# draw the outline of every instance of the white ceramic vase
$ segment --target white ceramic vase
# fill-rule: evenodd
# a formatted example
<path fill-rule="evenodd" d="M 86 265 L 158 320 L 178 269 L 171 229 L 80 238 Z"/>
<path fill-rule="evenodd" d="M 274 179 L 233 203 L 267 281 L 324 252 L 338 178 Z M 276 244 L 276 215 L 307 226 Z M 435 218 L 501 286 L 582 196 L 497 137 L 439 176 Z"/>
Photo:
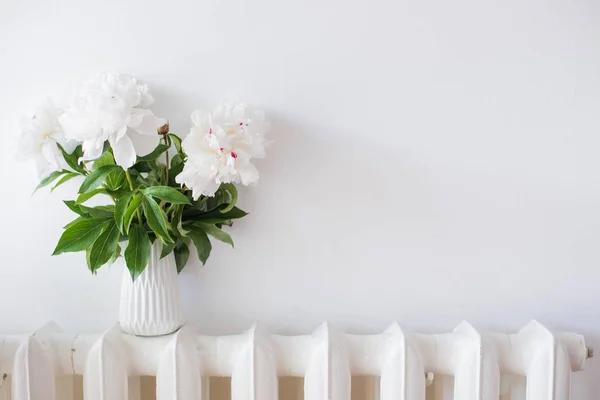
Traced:
<path fill-rule="evenodd" d="M 147 266 L 134 282 L 128 270 L 124 267 L 121 292 L 119 321 L 123 331 L 127 333 L 139 336 L 157 336 L 169 334 L 180 328 L 184 323 L 180 302 L 179 284 L 173 252 L 161 260 L 160 256 L 162 247 L 158 239 L 152 247 L 150 258 Z"/>

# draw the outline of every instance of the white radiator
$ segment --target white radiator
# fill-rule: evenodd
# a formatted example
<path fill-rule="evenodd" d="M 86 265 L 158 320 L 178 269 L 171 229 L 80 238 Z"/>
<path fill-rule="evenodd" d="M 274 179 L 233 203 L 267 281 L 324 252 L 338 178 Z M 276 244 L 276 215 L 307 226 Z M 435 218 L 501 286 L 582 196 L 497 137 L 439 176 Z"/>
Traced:
<path fill-rule="evenodd" d="M 0 336 L 0 400 L 11 398 L 5 389 L 12 388 L 12 400 L 73 400 L 72 375 L 83 375 L 83 391 L 85 400 L 112 400 L 139 399 L 139 388 L 131 387 L 132 376 L 156 376 L 156 391 L 158 400 L 208 400 L 206 384 L 208 376 L 231 376 L 232 400 L 275 400 L 278 396 L 278 376 L 304 377 L 304 400 L 350 400 L 351 376 L 380 376 L 376 397 L 382 400 L 425 400 L 427 382 L 441 375 L 454 377 L 453 395 L 456 400 L 495 400 L 502 398 L 537 400 L 561 400 L 570 398 L 571 373 L 582 369 L 591 352 L 586 346 L 582 336 L 572 333 L 553 334 L 535 320 L 515 334 L 481 333 L 464 321 L 451 333 L 431 335 L 406 333 L 396 323 L 378 335 L 354 335 L 335 332 L 325 323 L 311 335 L 297 336 L 270 335 L 259 325 L 242 334 L 230 336 L 202 336 L 187 326 L 174 335 L 154 338 L 143 338 L 125 335 L 116 327 L 100 335 L 78 335 L 63 333 L 54 323 L 29 336 Z M 515 383 L 514 376 L 526 376 L 526 387 Z"/>

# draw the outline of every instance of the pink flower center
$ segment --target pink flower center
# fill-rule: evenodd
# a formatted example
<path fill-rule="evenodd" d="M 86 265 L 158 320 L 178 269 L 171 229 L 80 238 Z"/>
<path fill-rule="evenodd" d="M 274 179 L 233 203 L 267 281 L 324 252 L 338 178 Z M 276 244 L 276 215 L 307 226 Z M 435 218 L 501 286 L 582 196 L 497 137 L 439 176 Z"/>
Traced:
<path fill-rule="evenodd" d="M 231 152 L 231 154 L 232 158 L 237 159 L 238 156 L 235 152 Z"/>
<path fill-rule="evenodd" d="M 209 129 L 209 134 L 212 134 L 213 132 L 212 128 Z"/>

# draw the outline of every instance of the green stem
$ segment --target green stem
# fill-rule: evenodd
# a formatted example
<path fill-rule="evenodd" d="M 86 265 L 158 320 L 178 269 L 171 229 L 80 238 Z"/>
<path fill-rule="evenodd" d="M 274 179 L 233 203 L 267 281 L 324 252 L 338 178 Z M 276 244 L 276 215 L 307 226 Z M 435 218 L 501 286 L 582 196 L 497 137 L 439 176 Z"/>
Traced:
<path fill-rule="evenodd" d="M 132 181 L 130 174 L 128 170 L 125 170 L 126 179 L 127 179 L 130 189 L 133 193 L 134 189 Z M 141 214 L 138 207 L 138 209 L 136 209 L 136 213 L 139 224 L 141 227 L 143 224 Z"/>
<path fill-rule="evenodd" d="M 165 185 L 168 186 L 169 186 L 169 157 L 168 148 L 165 153 L 166 159 L 166 168 Z M 166 133 L 163 137 L 165 144 L 165 145 L 169 145 L 167 136 Z"/>
<path fill-rule="evenodd" d="M 127 179 L 129 186 L 131 191 L 134 191 L 134 189 L 132 181 L 130 174 L 128 170 L 125 170 L 126 179 Z"/>

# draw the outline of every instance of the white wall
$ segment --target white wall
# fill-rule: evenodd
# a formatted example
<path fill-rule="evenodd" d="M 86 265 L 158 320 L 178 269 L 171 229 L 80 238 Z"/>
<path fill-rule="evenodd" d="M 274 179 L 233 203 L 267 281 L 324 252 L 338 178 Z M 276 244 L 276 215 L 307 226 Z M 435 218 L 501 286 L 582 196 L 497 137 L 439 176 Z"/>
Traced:
<path fill-rule="evenodd" d="M 37 182 L 30 166 L 15 166 L 12 155 L 18 118 L 45 96 L 65 99 L 74 87 L 98 70 L 129 72 L 150 84 L 157 100 L 156 113 L 169 118 L 176 133 L 187 133 L 189 112 L 227 99 L 248 101 L 265 109 L 275 123 L 269 157 L 261 165 L 261 185 L 242 192 L 241 205 L 252 214 L 233 228 L 236 250 L 217 245 L 206 268 L 190 267 L 181 276 L 188 318 L 207 332 L 238 332 L 257 319 L 279 332 L 309 332 L 326 318 L 342 329 L 358 332 L 379 332 L 395 319 L 411 330 L 449 330 L 464 318 L 483 329 L 515 330 L 534 317 L 555 330 L 571 330 L 586 334 L 590 343 L 600 349 L 600 115 L 600 3 L 590 0 L 425 0 L 228 0 L 0 1 L 0 111 L 4 156 L 1 160 L 0 330 L 7 332 L 34 330 L 51 318 L 69 331 L 99 331 L 116 321 L 121 269 L 114 265 L 91 277 L 80 254 L 49 257 L 64 225 L 72 217 L 60 199 L 73 198 L 73 187 L 30 195 Z M 597 398 L 599 360 L 576 378 L 577 399 Z"/>

